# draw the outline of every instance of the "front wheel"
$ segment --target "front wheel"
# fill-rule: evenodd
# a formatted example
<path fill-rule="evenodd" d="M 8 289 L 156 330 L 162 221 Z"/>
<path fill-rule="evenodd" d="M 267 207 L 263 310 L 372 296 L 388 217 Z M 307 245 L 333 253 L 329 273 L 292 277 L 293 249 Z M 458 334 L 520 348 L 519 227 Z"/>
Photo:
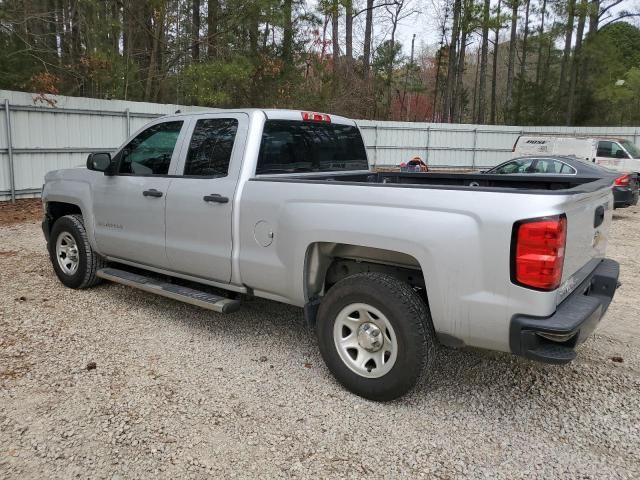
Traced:
<path fill-rule="evenodd" d="M 59 280 L 67 287 L 77 289 L 90 287 L 100 282 L 100 278 L 96 276 L 97 271 L 104 266 L 104 261 L 98 254 L 94 252 L 89 242 L 82 216 L 74 214 L 61 217 L 53 225 L 49 239 L 49 252 L 52 265 Z"/>
<path fill-rule="evenodd" d="M 386 401 L 400 397 L 413 388 L 435 354 L 434 334 L 426 304 L 409 285 L 387 274 L 370 272 L 358 274 L 345 278 L 333 286 L 324 298 L 318 311 L 317 334 L 321 353 L 329 369 L 339 382 L 349 390 L 363 397 L 378 401 Z"/>

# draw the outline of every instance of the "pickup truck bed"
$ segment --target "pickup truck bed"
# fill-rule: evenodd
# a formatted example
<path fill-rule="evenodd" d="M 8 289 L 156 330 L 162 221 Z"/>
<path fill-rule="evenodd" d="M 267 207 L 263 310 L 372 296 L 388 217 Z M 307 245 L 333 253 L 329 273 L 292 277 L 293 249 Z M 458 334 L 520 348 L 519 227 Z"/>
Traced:
<path fill-rule="evenodd" d="M 355 174 L 351 173 L 341 174 L 321 173 L 305 174 L 291 174 L 284 176 L 268 176 L 254 179 L 287 182 L 337 182 L 355 185 L 365 183 L 372 186 L 397 186 L 419 188 L 440 188 L 454 189 L 458 187 L 466 187 L 483 191 L 499 189 L 506 192 L 510 190 L 527 190 L 527 193 L 566 193 L 581 193 L 595 191 L 605 186 L 610 186 L 613 179 L 596 179 L 588 177 L 568 176 L 561 178 L 551 175 L 510 176 L 500 175 L 460 173 L 406 173 L 384 172 L 375 173 L 367 172 Z M 558 192 L 560 189 L 567 192 Z"/>

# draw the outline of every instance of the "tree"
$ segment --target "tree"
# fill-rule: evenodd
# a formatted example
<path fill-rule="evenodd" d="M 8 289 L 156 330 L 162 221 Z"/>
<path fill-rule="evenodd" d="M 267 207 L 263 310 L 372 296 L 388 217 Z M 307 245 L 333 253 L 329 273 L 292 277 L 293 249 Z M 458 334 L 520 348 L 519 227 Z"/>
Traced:
<path fill-rule="evenodd" d="M 345 54 L 347 61 L 347 65 L 349 69 L 351 66 L 351 62 L 353 58 L 353 21 L 354 17 L 353 6 L 352 0 L 344 0 L 345 16 Z"/>
<path fill-rule="evenodd" d="M 560 73 L 558 91 L 558 96 L 557 103 L 560 105 L 567 105 L 564 101 L 568 88 L 566 79 L 567 77 L 567 69 L 570 61 L 571 53 L 571 48 L 573 36 L 575 8 L 576 0 L 568 0 L 567 11 L 567 20 L 565 30 L 565 40 Z"/>
<path fill-rule="evenodd" d="M 487 71 L 489 38 L 490 16 L 490 0 L 484 0 L 482 31 L 482 39 L 481 54 L 479 86 L 477 123 L 484 123 L 485 119 L 485 95 Z"/>
<path fill-rule="evenodd" d="M 219 0 L 208 0 L 207 15 L 207 55 L 208 59 L 214 59 L 217 55 L 217 42 L 218 28 L 219 8 L 220 10 Z"/>
<path fill-rule="evenodd" d="M 332 49 L 334 68 L 337 68 L 339 59 L 340 52 L 339 41 L 339 0 L 331 0 L 331 9 L 330 11 L 332 27 Z"/>
<path fill-rule="evenodd" d="M 452 119 L 449 121 L 461 123 L 463 118 L 467 95 L 465 95 L 464 84 L 464 78 L 465 68 L 467 60 L 466 55 L 466 49 L 469 42 L 469 38 L 479 27 L 481 23 L 479 7 L 474 0 L 463 0 L 462 5 L 462 11 L 460 16 L 459 37 L 459 46 L 457 58 L 457 65 L 455 75 L 455 86 L 453 94 L 454 99 Z"/>
<path fill-rule="evenodd" d="M 640 29 L 625 22 L 617 22 L 600 29 L 594 34 L 589 37 L 583 48 L 582 55 L 583 61 L 589 63 L 589 76 L 582 83 L 582 96 L 580 116 L 583 123 L 612 124 L 624 124 L 628 122 L 630 108 L 635 108 L 633 102 L 623 106 L 616 99 L 616 94 L 627 91 L 624 87 L 628 79 L 626 78 L 631 68 L 640 65 Z M 625 81 L 623 85 L 619 85 L 621 79 Z"/>
<path fill-rule="evenodd" d="M 445 47 L 445 40 L 449 9 L 445 7 L 444 17 L 441 26 L 441 31 L 439 45 L 436 55 L 436 69 L 434 79 L 434 90 L 432 104 L 432 114 L 431 121 L 435 122 L 437 112 L 439 88 L 442 80 L 441 76 L 442 58 Z"/>
<path fill-rule="evenodd" d="M 578 24 L 574 51 L 572 60 L 569 87 L 568 96 L 568 105 L 566 117 L 566 121 L 567 125 L 572 125 L 575 121 L 575 108 L 578 71 L 582 60 L 582 44 L 587 12 L 587 0 L 581 0 L 580 7 L 578 11 Z"/>
<path fill-rule="evenodd" d="M 517 99 L 514 118 L 516 124 L 520 124 L 520 120 L 522 105 L 522 98 L 524 91 L 526 80 L 527 54 L 529 27 L 530 0 L 524 0 L 525 4 L 525 13 L 523 34 L 522 47 L 522 53 L 520 65 L 520 71 L 518 79 L 518 88 Z"/>
<path fill-rule="evenodd" d="M 293 36 L 292 13 L 292 0 L 283 0 L 283 33 L 282 56 L 286 67 L 290 66 L 293 59 L 292 57 L 293 53 Z"/>
<path fill-rule="evenodd" d="M 536 66 L 536 72 L 535 85 L 539 90 L 542 71 L 542 67 L 544 63 L 543 58 L 543 51 L 545 43 L 544 39 L 545 27 L 547 0 L 543 0 L 540 13 L 541 17 L 540 26 L 538 32 L 538 50 Z"/>
<path fill-rule="evenodd" d="M 195 62 L 199 61 L 200 57 L 200 0 L 192 0 L 192 35 L 191 39 L 192 45 L 192 57 Z"/>
<path fill-rule="evenodd" d="M 451 38 L 448 50 L 447 86 L 447 87 L 443 111 L 443 120 L 447 122 L 453 122 L 454 89 L 456 82 L 456 77 L 457 71 L 456 67 L 457 53 L 457 46 L 460 20 L 461 16 L 461 0 L 454 0 L 453 9 L 453 22 Z"/>
<path fill-rule="evenodd" d="M 598 91 L 595 98 L 601 102 L 608 105 L 605 116 L 601 121 L 605 121 L 610 124 L 619 125 L 637 125 L 640 120 L 640 67 L 631 67 L 625 74 L 623 79 L 620 79 L 614 83 L 610 83 L 605 87 Z"/>
<path fill-rule="evenodd" d="M 506 3 L 510 6 L 512 11 L 511 16 L 511 24 L 509 48 L 508 61 L 507 81 L 506 86 L 505 118 L 512 120 L 512 107 L 515 58 L 517 43 L 517 24 L 519 4 L 519 0 L 508 0 Z"/>
<path fill-rule="evenodd" d="M 387 91 L 386 110 L 386 117 L 390 120 L 391 112 L 393 74 L 395 65 L 401 50 L 400 44 L 396 42 L 396 34 L 399 23 L 417 12 L 411 8 L 411 0 L 395 0 L 394 5 L 385 5 L 385 9 L 391 24 L 391 29 L 389 45 L 389 49 L 386 53 L 387 62 L 386 69 L 386 87 Z"/>
<path fill-rule="evenodd" d="M 499 0 L 497 5 L 496 14 L 496 19 L 494 33 L 494 43 L 492 67 L 492 79 L 491 96 L 490 119 L 490 124 L 496 124 L 497 116 L 496 118 L 497 106 L 497 87 L 498 79 L 497 74 L 498 68 L 499 38 L 500 30 L 502 27 L 501 6 L 502 6 L 501 0 Z"/>
<path fill-rule="evenodd" d="M 364 41 L 363 54 L 363 70 L 365 77 L 368 76 L 370 67 L 371 55 L 372 30 L 373 26 L 373 18 L 374 0 L 366 0 L 366 7 L 365 11 L 366 13 Z"/>

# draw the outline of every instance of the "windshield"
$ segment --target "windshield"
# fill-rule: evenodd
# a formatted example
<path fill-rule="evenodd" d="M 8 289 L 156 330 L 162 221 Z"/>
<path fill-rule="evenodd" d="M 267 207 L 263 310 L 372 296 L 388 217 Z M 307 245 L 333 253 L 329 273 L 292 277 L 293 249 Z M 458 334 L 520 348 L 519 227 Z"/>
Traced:
<path fill-rule="evenodd" d="M 369 170 L 365 147 L 357 126 L 314 122 L 307 122 L 291 120 L 267 120 L 264 127 L 256 174 L 307 172 L 364 170 Z"/>
<path fill-rule="evenodd" d="M 621 144 L 630 155 L 634 158 L 640 158 L 640 148 L 633 143 L 627 140 L 624 140 L 620 142 Z"/>

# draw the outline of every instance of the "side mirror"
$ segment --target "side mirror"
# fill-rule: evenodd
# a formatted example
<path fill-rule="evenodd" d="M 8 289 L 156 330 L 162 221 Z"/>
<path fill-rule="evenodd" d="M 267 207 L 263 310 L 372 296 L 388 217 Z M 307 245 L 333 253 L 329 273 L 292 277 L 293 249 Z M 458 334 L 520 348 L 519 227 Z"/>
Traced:
<path fill-rule="evenodd" d="M 628 158 L 628 156 L 624 150 L 621 149 L 616 151 L 616 158 L 624 159 Z"/>
<path fill-rule="evenodd" d="M 90 170 L 108 173 L 108 171 L 111 165 L 111 155 L 108 153 L 90 153 L 87 159 L 87 168 Z"/>

